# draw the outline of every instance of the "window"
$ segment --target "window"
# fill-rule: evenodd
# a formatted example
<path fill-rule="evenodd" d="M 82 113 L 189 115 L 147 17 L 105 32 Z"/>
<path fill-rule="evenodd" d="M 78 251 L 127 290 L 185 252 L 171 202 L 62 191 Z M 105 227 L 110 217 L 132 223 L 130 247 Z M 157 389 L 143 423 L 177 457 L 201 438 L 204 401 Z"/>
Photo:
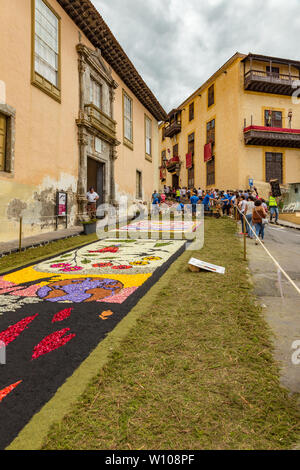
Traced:
<path fill-rule="evenodd" d="M 146 155 L 151 157 L 152 153 L 152 121 L 146 115 L 145 118 L 145 143 L 146 149 L 145 147 Z"/>
<path fill-rule="evenodd" d="M 123 96 L 124 118 L 124 135 L 125 143 L 127 142 L 126 141 L 132 144 L 133 142 L 133 102 L 131 98 L 124 92 Z"/>
<path fill-rule="evenodd" d="M 209 86 L 208 93 L 208 107 L 212 106 L 213 105 L 215 101 L 214 90 L 214 86 L 213 84 L 210 88 Z"/>
<path fill-rule="evenodd" d="M 195 135 L 193 132 L 192 134 L 188 136 L 188 153 L 191 153 L 193 157 L 194 155 L 195 139 Z"/>
<path fill-rule="evenodd" d="M 5 171 L 6 163 L 6 149 L 7 129 L 7 117 L 2 114 L 0 114 L 0 171 Z"/>
<path fill-rule="evenodd" d="M 194 167 L 193 167 L 189 169 L 188 170 L 188 188 L 192 189 L 193 187 L 194 189 Z"/>
<path fill-rule="evenodd" d="M 166 162 L 166 150 L 165 150 L 161 152 L 161 166 L 164 166 Z"/>
<path fill-rule="evenodd" d="M 189 121 L 192 121 L 194 118 L 194 102 L 190 104 L 189 107 Z"/>
<path fill-rule="evenodd" d="M 16 113 L 15 109 L 8 105 L 0 103 L 0 172 L 4 172 L 12 174 L 14 173 L 14 164 L 15 142 L 15 129 Z"/>
<path fill-rule="evenodd" d="M 188 186 L 189 188 L 193 188 L 194 186 L 194 159 L 195 139 L 195 135 L 193 132 L 192 134 L 188 136 L 188 153 L 192 155 L 192 167 L 188 169 Z"/>
<path fill-rule="evenodd" d="M 101 109 L 102 93 L 102 88 L 95 80 L 91 79 L 90 92 L 90 102 L 96 106 L 97 108 Z"/>
<path fill-rule="evenodd" d="M 60 19 L 44 0 L 35 0 L 34 17 L 33 54 L 33 78 L 32 83 L 42 89 L 59 101 L 60 95 L 59 89 L 60 85 Z"/>
<path fill-rule="evenodd" d="M 214 157 L 209 161 L 208 161 L 206 165 L 207 165 L 207 186 L 210 186 L 215 184 L 215 161 Z"/>
<path fill-rule="evenodd" d="M 166 140 L 165 139 L 165 127 L 163 127 L 162 130 L 162 141 Z"/>
<path fill-rule="evenodd" d="M 213 118 L 213 120 L 207 123 L 207 135 L 206 142 L 207 144 L 210 143 L 214 144 L 215 142 L 215 121 Z"/>
<path fill-rule="evenodd" d="M 138 171 L 136 171 L 136 195 L 137 199 L 141 199 L 142 197 L 142 172 Z"/>
<path fill-rule="evenodd" d="M 278 179 L 280 184 L 284 183 L 283 182 L 283 154 L 281 153 L 277 153 L 267 152 L 265 158 L 266 156 L 266 181 L 268 182 L 273 179 Z"/>
<path fill-rule="evenodd" d="M 178 157 L 179 149 L 178 144 L 177 144 L 173 146 L 173 157 Z"/>
<path fill-rule="evenodd" d="M 265 110 L 265 126 L 269 127 L 282 128 L 282 112 L 278 111 Z"/>

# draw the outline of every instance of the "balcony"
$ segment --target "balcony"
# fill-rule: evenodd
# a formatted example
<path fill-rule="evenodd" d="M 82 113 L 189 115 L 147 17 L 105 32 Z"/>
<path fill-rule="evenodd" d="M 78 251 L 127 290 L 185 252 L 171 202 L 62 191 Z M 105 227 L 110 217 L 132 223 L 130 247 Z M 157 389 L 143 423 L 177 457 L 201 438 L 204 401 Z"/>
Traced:
<path fill-rule="evenodd" d="M 89 104 L 84 107 L 85 110 L 84 117 L 82 115 L 78 121 L 78 124 L 84 124 L 97 129 L 99 131 L 106 137 L 110 140 L 115 141 L 116 139 L 116 122 L 98 108 L 92 104 Z"/>
<path fill-rule="evenodd" d="M 167 137 L 171 138 L 181 132 L 181 122 L 179 121 L 175 121 L 171 123 L 166 127 L 165 128 L 165 137 Z"/>
<path fill-rule="evenodd" d="M 277 94 L 291 96 L 294 92 L 299 86 L 300 80 L 299 76 L 289 74 L 285 74 L 270 72 L 262 71 L 251 69 L 245 74 L 244 79 L 244 84 L 245 90 L 255 91 L 268 93 L 273 94 Z"/>
<path fill-rule="evenodd" d="M 168 160 L 166 164 L 167 170 L 169 173 L 173 173 L 174 171 L 178 171 L 180 168 L 181 163 L 180 160 L 179 156 L 175 156 Z"/>
<path fill-rule="evenodd" d="M 300 148 L 300 129 L 275 128 L 271 127 L 257 126 L 252 125 L 244 128 L 244 136 L 245 144 L 248 145 L 268 146 L 277 147 L 281 147 Z"/>

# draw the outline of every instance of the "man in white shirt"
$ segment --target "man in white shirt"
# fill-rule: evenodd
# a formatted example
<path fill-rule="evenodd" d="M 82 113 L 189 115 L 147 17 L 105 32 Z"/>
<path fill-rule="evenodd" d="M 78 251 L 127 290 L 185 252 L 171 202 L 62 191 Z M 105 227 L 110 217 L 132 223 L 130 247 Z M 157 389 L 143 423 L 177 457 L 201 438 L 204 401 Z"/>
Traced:
<path fill-rule="evenodd" d="M 96 217 L 96 204 L 99 199 L 99 196 L 95 191 L 93 187 L 92 186 L 89 190 L 89 191 L 87 194 L 87 202 L 88 200 L 87 208 L 89 216 L 91 219 L 95 219 Z"/>

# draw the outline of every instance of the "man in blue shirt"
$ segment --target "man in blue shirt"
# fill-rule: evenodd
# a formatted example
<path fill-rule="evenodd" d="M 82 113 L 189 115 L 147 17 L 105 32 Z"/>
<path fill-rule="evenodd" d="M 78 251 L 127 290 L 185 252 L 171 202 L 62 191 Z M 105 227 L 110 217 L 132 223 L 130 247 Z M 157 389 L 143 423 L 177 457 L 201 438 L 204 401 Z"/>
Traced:
<path fill-rule="evenodd" d="M 213 198 L 214 200 L 213 193 L 212 191 L 206 195 L 203 200 L 202 203 L 204 205 L 204 209 L 205 211 L 209 211 L 210 209 L 210 202 Z"/>
<path fill-rule="evenodd" d="M 231 198 L 229 194 L 225 193 L 221 199 L 222 205 L 223 214 L 224 216 L 226 212 L 228 217 L 230 214 L 230 212 Z"/>
<path fill-rule="evenodd" d="M 200 199 L 199 198 L 199 197 L 194 194 L 192 197 L 191 195 L 190 202 L 192 206 L 192 215 L 196 215 L 197 209 L 197 205 Z"/>

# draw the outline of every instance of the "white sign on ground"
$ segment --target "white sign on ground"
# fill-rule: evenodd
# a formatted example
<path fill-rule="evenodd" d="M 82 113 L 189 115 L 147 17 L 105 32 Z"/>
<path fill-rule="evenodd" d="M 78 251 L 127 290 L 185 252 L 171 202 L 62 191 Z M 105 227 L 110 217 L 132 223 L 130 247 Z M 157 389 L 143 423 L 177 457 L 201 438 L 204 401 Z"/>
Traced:
<path fill-rule="evenodd" d="M 197 267 L 204 270 L 221 274 L 225 274 L 225 268 L 202 261 L 194 258 L 191 258 L 189 262 L 189 264 Z"/>

